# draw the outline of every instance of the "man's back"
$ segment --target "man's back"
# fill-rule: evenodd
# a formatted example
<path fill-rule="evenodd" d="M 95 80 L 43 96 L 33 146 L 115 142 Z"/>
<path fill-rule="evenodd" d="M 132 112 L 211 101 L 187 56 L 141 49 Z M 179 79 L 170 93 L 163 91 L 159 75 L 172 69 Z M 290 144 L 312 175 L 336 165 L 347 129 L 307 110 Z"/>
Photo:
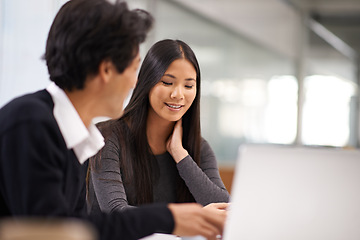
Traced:
<path fill-rule="evenodd" d="M 68 216 L 78 212 L 84 211 L 84 200 L 79 200 L 85 198 L 85 183 L 86 165 L 81 165 L 77 160 L 72 150 L 68 150 L 52 112 L 54 104 L 49 93 L 45 90 L 23 96 L 12 101 L 0 110 L 0 187 L 1 199 L 0 212 L 2 216 L 7 215 L 43 214 Z M 61 186 L 61 190 L 52 188 L 54 182 Z"/>
<path fill-rule="evenodd" d="M 86 186 L 85 182 L 87 166 L 87 162 L 80 164 L 73 150 L 67 148 L 63 137 L 53 114 L 53 102 L 51 96 L 45 89 L 36 93 L 27 95 L 16 99 L 9 103 L 0 110 L 0 209 L 1 217 L 8 216 L 46 216 L 79 218 L 83 220 L 92 222 L 100 232 L 101 239 L 135 239 L 153 233 L 158 226 L 166 232 L 170 232 L 173 224 L 170 211 L 162 205 L 133 210 L 124 214 L 116 213 L 108 215 L 104 214 L 95 216 L 88 216 L 86 210 Z M 115 229 L 112 224 L 118 225 Z"/>

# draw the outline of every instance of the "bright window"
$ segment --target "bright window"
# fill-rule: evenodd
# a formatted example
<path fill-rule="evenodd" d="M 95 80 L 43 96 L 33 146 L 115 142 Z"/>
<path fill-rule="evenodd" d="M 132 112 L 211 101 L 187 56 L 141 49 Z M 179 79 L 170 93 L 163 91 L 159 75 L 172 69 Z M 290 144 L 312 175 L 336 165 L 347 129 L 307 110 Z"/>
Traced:
<path fill-rule="evenodd" d="M 341 146 L 347 145 L 349 141 L 350 106 L 351 98 L 356 93 L 356 85 L 353 83 L 343 79 L 334 76 L 316 75 L 306 77 L 304 82 L 305 92 L 305 100 L 303 112 L 303 125 L 302 140 L 304 145 L 318 145 Z"/>

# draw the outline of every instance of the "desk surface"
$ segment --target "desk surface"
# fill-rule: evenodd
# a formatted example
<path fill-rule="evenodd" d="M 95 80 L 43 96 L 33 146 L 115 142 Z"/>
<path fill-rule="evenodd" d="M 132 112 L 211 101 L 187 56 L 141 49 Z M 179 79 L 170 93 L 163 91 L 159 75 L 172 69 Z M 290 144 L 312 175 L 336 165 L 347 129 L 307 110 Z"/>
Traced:
<path fill-rule="evenodd" d="M 206 240 L 205 238 L 201 236 L 187 237 L 178 237 L 174 235 L 166 234 L 160 234 L 156 233 L 156 234 L 151 235 L 147 237 L 140 239 L 143 240 Z"/>

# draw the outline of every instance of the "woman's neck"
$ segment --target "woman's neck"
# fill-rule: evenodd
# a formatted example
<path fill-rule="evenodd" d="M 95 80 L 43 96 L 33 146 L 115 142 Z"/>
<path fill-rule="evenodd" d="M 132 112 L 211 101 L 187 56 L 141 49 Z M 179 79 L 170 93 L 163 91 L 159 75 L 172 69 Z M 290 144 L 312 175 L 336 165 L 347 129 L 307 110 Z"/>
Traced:
<path fill-rule="evenodd" d="M 168 121 L 161 118 L 155 113 L 150 111 L 147 117 L 147 124 L 146 129 L 147 139 L 151 149 L 154 155 L 157 155 L 162 154 L 166 152 L 166 142 L 171 134 L 172 134 L 175 123 L 175 122 Z"/>

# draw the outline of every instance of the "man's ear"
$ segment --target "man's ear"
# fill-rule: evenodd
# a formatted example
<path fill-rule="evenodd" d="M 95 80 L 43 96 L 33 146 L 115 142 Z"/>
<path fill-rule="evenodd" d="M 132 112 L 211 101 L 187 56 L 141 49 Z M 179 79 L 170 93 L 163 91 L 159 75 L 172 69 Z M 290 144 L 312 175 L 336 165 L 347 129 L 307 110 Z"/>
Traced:
<path fill-rule="evenodd" d="M 100 63 L 99 68 L 99 76 L 101 77 L 102 81 L 107 82 L 105 83 L 109 82 L 113 74 L 113 72 L 115 69 L 115 67 L 112 62 L 107 60 L 104 60 Z"/>

